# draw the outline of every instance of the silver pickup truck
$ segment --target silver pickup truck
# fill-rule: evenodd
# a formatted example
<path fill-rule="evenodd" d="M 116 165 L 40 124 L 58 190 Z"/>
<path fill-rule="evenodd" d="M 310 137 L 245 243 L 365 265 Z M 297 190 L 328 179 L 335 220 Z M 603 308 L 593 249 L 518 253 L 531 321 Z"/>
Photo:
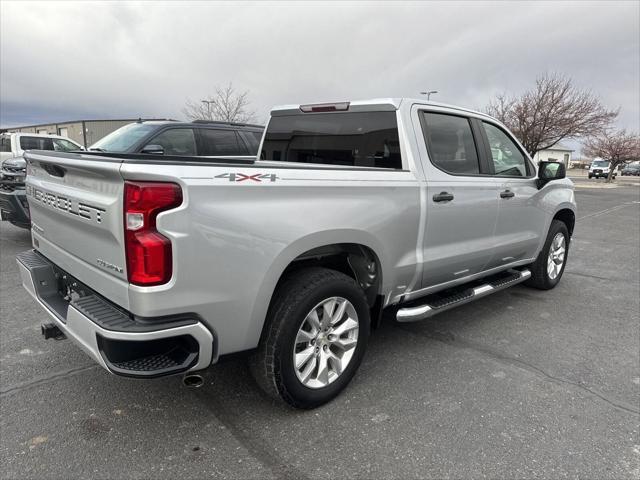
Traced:
<path fill-rule="evenodd" d="M 17 256 L 24 286 L 52 318 L 42 329 L 47 336 L 66 336 L 76 341 L 95 361 L 114 374 L 144 379 L 182 373 L 187 384 L 199 385 L 199 372 L 231 354 L 247 353 L 253 375 L 265 392 L 298 408 L 313 408 L 335 397 L 351 380 L 363 358 L 370 330 L 378 325 L 384 308 L 402 322 L 418 321 L 524 281 L 538 289 L 552 289 L 562 277 L 577 212 L 573 187 L 561 163 L 542 162 L 536 167 L 518 141 L 494 118 L 466 109 L 410 99 L 381 99 L 368 101 L 283 106 L 273 109 L 256 160 L 133 154 L 31 152 L 27 155 L 27 193 L 31 210 L 33 249 Z"/>

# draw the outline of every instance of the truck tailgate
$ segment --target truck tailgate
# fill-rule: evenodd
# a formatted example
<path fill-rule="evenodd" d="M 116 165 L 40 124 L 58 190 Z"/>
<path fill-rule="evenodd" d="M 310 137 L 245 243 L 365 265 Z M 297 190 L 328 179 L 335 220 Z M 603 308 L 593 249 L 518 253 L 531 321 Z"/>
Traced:
<path fill-rule="evenodd" d="M 34 247 L 59 266 L 70 271 L 80 280 L 125 304 L 127 279 L 123 224 L 123 196 L 124 182 L 120 174 L 121 160 L 72 153 L 44 152 L 32 151 L 25 155 L 28 161 L 26 186 L 31 215 Z"/>

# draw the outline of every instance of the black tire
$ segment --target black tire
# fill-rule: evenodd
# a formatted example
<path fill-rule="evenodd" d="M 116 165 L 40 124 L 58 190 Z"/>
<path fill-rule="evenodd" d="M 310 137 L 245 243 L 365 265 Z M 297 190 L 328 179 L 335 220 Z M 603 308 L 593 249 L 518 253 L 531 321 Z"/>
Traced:
<path fill-rule="evenodd" d="M 563 274 L 567 262 L 569 250 L 570 240 L 569 232 L 565 223 L 558 220 L 552 220 L 550 228 L 544 245 L 535 262 L 530 266 L 531 276 L 525 283 L 525 285 L 542 290 L 548 290 L 554 288 L 559 282 Z M 563 233 L 565 240 L 565 250 L 564 261 L 560 270 L 556 278 L 550 278 L 547 269 L 547 265 L 550 248 L 553 240 L 558 233 Z"/>
<path fill-rule="evenodd" d="M 588 177 L 588 179 L 591 179 L 593 175 L 589 174 Z"/>
<path fill-rule="evenodd" d="M 250 359 L 250 369 L 258 385 L 272 398 L 280 399 L 296 408 L 309 409 L 317 407 L 331 400 L 339 394 L 351 380 L 359 366 L 365 353 L 370 327 L 369 307 L 364 293 L 358 284 L 350 277 L 342 273 L 324 268 L 312 267 L 293 273 L 281 283 L 274 294 L 267 316 L 265 328 L 257 351 Z M 320 388 L 308 388 L 297 377 L 293 360 L 293 351 L 298 330 L 308 313 L 322 301 L 335 296 L 345 298 L 353 305 L 358 317 L 358 339 L 353 356 L 344 370 L 332 383 Z"/>

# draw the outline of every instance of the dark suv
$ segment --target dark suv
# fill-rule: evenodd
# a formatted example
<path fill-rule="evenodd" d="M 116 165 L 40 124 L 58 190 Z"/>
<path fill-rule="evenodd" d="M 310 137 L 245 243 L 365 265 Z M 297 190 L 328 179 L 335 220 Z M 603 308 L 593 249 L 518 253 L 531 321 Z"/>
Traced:
<path fill-rule="evenodd" d="M 154 121 L 138 122 L 126 125 L 108 135 L 92 145 L 88 150 L 113 153 L 143 153 L 159 155 L 186 156 L 256 156 L 264 127 L 256 125 L 197 120 L 191 123 L 172 121 Z"/>

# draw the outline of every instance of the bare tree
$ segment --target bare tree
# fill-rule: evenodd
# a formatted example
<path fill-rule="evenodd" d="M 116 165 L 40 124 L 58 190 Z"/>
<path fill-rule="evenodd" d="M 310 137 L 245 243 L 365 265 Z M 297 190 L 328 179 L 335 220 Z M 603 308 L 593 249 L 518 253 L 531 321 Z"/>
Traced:
<path fill-rule="evenodd" d="M 600 157 L 610 162 L 610 167 L 608 176 L 605 182 L 610 182 L 615 168 L 622 163 L 640 160 L 640 138 L 637 133 L 628 132 L 624 129 L 619 131 L 607 130 L 588 138 L 584 144 L 583 151 L 586 155 L 594 157 Z"/>
<path fill-rule="evenodd" d="M 518 96 L 499 95 L 494 98 L 486 109 L 488 113 L 504 123 L 519 139 L 532 157 L 537 152 L 552 147 L 564 139 L 586 137 L 599 133 L 609 126 L 618 114 L 618 110 L 608 110 L 600 102 L 597 97 L 587 90 L 582 90 L 574 86 L 571 79 L 559 74 L 546 74 L 536 79 L 536 86 Z"/>
<path fill-rule="evenodd" d="M 188 119 L 193 120 L 210 120 L 230 122 L 245 123 L 251 122 L 255 120 L 255 112 L 248 108 L 250 104 L 248 97 L 250 91 L 237 92 L 231 82 L 225 87 L 216 86 L 214 94 L 209 96 L 205 99 L 199 101 L 187 100 L 183 112 Z"/>

